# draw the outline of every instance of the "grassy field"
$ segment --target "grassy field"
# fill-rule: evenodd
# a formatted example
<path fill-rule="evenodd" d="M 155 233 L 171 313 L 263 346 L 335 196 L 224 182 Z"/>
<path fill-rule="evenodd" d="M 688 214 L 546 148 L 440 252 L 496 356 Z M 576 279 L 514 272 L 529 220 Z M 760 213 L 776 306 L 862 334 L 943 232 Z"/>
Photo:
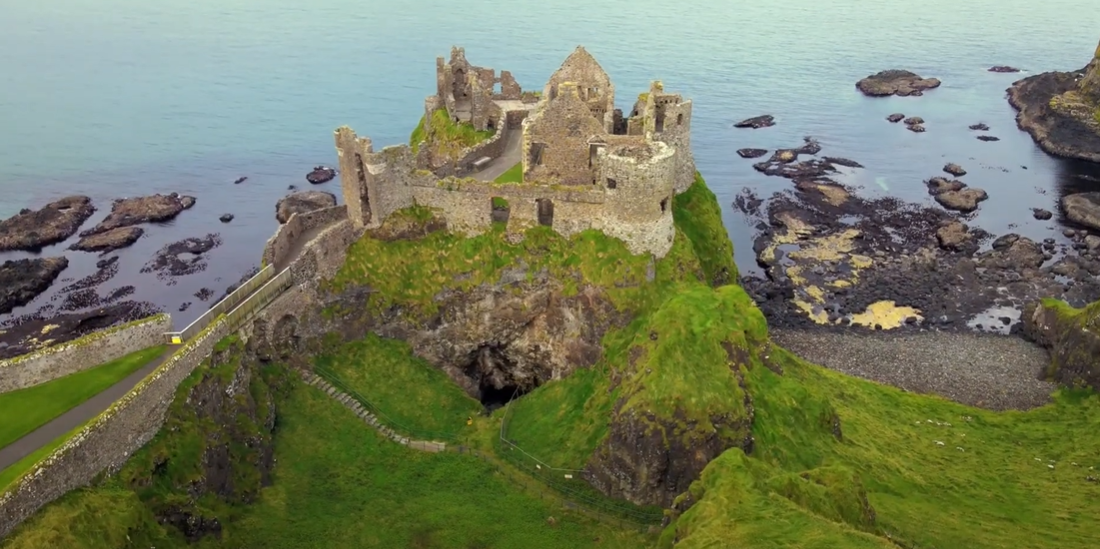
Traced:
<path fill-rule="evenodd" d="M 495 179 L 493 183 L 502 184 L 515 184 L 523 182 L 523 166 L 521 162 L 510 168 Z"/>
<path fill-rule="evenodd" d="M 449 116 L 445 108 L 441 108 L 434 111 L 430 119 L 422 118 L 410 136 L 410 145 L 414 153 L 418 151 L 420 146 L 425 143 L 437 154 L 448 156 L 453 156 L 463 149 L 475 145 L 492 137 L 495 132 L 476 130 L 470 123 L 455 123 Z"/>
<path fill-rule="evenodd" d="M 476 458 L 452 453 L 431 454 L 412 451 L 383 439 L 348 410 L 316 389 L 298 385 L 284 405 L 275 451 L 279 463 L 274 486 L 263 490 L 259 501 L 228 525 L 221 541 L 201 543 L 199 548 L 340 548 L 344 547 L 449 549 L 494 548 L 612 548 L 635 549 L 653 544 L 636 533 L 618 531 L 517 491 L 488 464 Z"/>
<path fill-rule="evenodd" d="M 409 345 L 403 341 L 380 338 L 372 334 L 362 340 L 341 345 L 316 358 L 317 372 L 325 378 L 333 374 L 344 384 L 369 401 L 374 412 L 390 427 L 412 438 L 439 440 L 459 440 L 470 430 L 467 419 L 480 413 L 482 408 L 479 402 L 471 398 L 456 385 L 439 369 L 412 355 Z"/>
<path fill-rule="evenodd" d="M 10 444 L 106 389 L 161 355 L 165 349 L 162 345 L 132 353 L 110 362 L 35 386 L 11 392 L 0 394 L 0 448 Z"/>

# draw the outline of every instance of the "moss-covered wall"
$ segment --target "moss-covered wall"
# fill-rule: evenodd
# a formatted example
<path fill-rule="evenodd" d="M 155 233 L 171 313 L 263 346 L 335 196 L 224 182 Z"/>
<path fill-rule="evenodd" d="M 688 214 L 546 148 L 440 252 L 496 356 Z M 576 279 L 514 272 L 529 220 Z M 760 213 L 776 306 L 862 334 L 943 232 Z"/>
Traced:
<path fill-rule="evenodd" d="M 0 361 L 0 394 L 37 385 L 108 362 L 137 351 L 165 343 L 164 333 L 171 330 L 171 318 L 166 314 L 158 314 L 87 335 L 65 343 L 44 348 L 31 353 Z"/>

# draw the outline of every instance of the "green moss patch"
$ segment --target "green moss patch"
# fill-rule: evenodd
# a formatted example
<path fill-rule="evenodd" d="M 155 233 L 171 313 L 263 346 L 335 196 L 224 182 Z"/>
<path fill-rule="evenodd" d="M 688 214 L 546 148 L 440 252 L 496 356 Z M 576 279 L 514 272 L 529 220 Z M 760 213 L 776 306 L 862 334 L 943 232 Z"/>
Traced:
<path fill-rule="evenodd" d="M 129 354 L 112 361 L 44 383 L 16 391 L 0 394 L 0 448 L 8 445 L 103 391 L 163 354 L 165 346 L 156 346 Z"/>
<path fill-rule="evenodd" d="M 442 371 L 413 355 L 409 345 L 403 341 L 381 338 L 372 334 L 361 340 L 337 346 L 315 360 L 318 374 L 354 391 L 354 395 L 360 400 L 388 426 L 404 435 L 417 439 L 440 440 L 461 440 L 468 429 L 467 419 L 482 412 L 480 403 L 471 398 L 449 379 Z"/>
<path fill-rule="evenodd" d="M 719 285 L 736 282 L 740 277 L 734 260 L 734 249 L 721 219 L 721 209 L 715 196 L 697 171 L 695 182 L 687 191 L 676 196 L 673 202 L 673 210 L 677 225 L 690 241 L 696 256 L 702 265 L 707 281 L 714 285 Z"/>
<path fill-rule="evenodd" d="M 476 130 L 470 123 L 457 123 L 452 120 L 444 107 L 434 111 L 429 119 L 422 118 L 410 136 L 410 145 L 414 153 L 418 152 L 420 146 L 428 146 L 433 153 L 439 156 L 454 157 L 458 155 L 461 150 L 475 145 L 488 139 L 496 133 L 490 130 L 482 131 Z"/>
<path fill-rule="evenodd" d="M 516 184 L 523 183 L 523 166 L 521 161 L 503 173 L 494 180 L 494 183 L 501 184 Z"/>

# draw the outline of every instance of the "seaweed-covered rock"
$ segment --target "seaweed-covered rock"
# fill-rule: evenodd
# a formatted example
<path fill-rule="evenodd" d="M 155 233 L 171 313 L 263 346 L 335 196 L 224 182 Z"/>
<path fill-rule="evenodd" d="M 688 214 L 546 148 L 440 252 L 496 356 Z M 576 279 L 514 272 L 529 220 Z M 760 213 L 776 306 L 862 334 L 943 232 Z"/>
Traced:
<path fill-rule="evenodd" d="M 75 234 L 79 228 L 95 211 L 90 198 L 86 196 L 70 196 L 52 202 L 37 210 L 24 209 L 13 217 L 0 221 L 0 251 L 22 250 L 34 251 L 46 246 L 60 242 Z"/>
<path fill-rule="evenodd" d="M 73 250 L 93 252 L 107 252 L 133 245 L 144 233 L 143 228 L 130 226 L 131 227 L 120 227 L 82 237 L 78 242 L 69 247 Z"/>
<path fill-rule="evenodd" d="M 172 193 L 167 195 L 161 194 L 116 200 L 109 215 L 102 221 L 91 229 L 81 232 L 81 236 L 85 237 L 106 232 L 121 227 L 127 227 L 150 222 L 163 222 L 173 219 L 183 211 L 191 207 L 195 202 L 195 198 Z"/>
<path fill-rule="evenodd" d="M 48 289 L 51 284 L 68 265 L 68 260 L 64 257 L 24 259 L 5 261 L 0 267 L 0 314 L 10 313 L 13 308 L 25 305 L 37 296 Z"/>

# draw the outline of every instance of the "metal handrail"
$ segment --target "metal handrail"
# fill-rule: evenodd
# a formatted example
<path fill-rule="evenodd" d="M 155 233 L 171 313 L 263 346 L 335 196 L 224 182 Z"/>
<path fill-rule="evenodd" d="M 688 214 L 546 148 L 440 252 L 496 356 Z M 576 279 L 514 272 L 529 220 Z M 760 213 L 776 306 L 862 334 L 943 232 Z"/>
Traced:
<path fill-rule="evenodd" d="M 274 267 L 269 265 L 260 270 L 257 274 L 250 278 L 239 287 L 224 297 L 192 322 L 182 330 L 175 332 L 166 332 L 165 334 L 170 344 L 182 344 L 207 325 L 220 314 L 225 313 L 230 306 L 225 304 L 231 303 L 235 307 L 248 300 L 251 295 L 257 291 L 257 286 L 263 287 L 258 281 L 262 279 L 266 282 L 274 278 Z"/>

